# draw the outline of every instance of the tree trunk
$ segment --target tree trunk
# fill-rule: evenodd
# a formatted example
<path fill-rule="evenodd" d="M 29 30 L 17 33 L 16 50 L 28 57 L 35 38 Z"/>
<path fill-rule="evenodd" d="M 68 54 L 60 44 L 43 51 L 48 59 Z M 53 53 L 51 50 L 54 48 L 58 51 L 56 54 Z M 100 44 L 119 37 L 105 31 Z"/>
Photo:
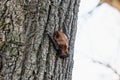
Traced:
<path fill-rule="evenodd" d="M 74 43 L 75 39 L 76 30 L 77 22 L 77 16 L 79 4 L 79 0 L 0 0 L 0 80 L 71 80 L 73 64 Z M 70 56 L 64 59 L 58 58 L 60 57 L 56 55 L 56 51 L 53 46 L 53 45 L 46 34 L 46 31 L 50 31 L 48 32 L 53 35 L 54 31 L 59 27 L 66 31 L 69 37 L 69 52 Z"/>

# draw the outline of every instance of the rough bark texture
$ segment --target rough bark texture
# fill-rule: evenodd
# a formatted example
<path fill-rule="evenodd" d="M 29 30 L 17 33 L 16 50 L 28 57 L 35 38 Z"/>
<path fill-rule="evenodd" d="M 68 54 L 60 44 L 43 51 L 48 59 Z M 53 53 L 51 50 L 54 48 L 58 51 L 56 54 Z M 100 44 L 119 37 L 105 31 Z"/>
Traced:
<path fill-rule="evenodd" d="M 71 80 L 72 73 L 73 63 L 74 44 L 76 31 L 77 21 L 77 16 L 79 4 L 79 0 L 0 0 L 0 51 L 0 80 Z M 69 43 L 70 47 L 69 48 L 69 52 L 70 56 L 68 58 L 64 59 L 59 58 L 56 54 L 56 52 L 54 48 L 47 35 L 45 34 L 46 30 L 53 34 L 55 30 L 56 27 L 56 30 L 59 26 L 60 27 L 65 30 L 68 34 L 69 38 Z"/>

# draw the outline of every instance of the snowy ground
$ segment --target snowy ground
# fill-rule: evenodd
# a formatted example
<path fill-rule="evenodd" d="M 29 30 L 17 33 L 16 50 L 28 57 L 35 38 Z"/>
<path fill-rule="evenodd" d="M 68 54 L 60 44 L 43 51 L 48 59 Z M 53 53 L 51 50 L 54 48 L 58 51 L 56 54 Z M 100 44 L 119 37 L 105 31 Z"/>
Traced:
<path fill-rule="evenodd" d="M 85 13 L 96 5 L 98 1 L 96 0 L 82 0 L 82 3 L 85 3 L 83 4 L 81 4 L 80 13 L 79 12 L 78 29 L 76 39 L 75 49 L 74 60 L 73 79 L 71 80 L 117 80 L 118 78 L 118 76 L 110 69 L 102 65 L 92 62 L 92 59 L 103 62 L 103 63 L 108 64 L 110 64 L 120 75 L 120 12 L 119 12 L 114 8 L 108 5 L 109 4 L 104 4 L 101 6 L 95 9 L 93 13 L 91 14 L 83 14 Z M 93 5 L 90 7 L 86 4 Z"/>

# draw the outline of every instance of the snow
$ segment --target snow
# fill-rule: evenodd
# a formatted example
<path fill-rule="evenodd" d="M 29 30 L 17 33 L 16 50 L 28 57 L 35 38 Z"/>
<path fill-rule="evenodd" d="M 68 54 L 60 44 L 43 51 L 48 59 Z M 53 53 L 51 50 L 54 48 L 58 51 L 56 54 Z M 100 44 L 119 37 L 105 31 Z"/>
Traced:
<path fill-rule="evenodd" d="M 81 5 L 79 16 L 78 25 L 78 29 L 76 37 L 75 48 L 74 59 L 73 78 L 72 80 L 117 80 L 118 78 L 118 77 L 112 70 L 108 68 L 103 65 L 98 64 L 93 62 L 92 59 L 102 62 L 106 64 L 110 64 L 114 69 L 120 73 L 120 12 L 114 8 L 105 3 L 99 7 L 94 10 L 92 14 L 84 14 L 93 8 L 98 2 L 97 0 L 82 0 Z M 89 2 L 89 9 L 86 4 L 88 4 Z"/>

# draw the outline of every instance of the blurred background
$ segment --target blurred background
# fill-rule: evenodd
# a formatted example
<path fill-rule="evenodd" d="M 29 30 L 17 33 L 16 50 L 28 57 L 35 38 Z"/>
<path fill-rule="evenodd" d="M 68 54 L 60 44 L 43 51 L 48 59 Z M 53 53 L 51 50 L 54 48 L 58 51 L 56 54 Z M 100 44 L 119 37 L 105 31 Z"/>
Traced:
<path fill-rule="evenodd" d="M 78 28 L 77 32 L 75 45 L 74 60 L 73 76 L 72 80 L 120 80 L 120 11 L 119 11 L 115 8 L 111 6 L 106 3 L 104 3 L 100 6 L 96 8 L 95 7 L 99 2 L 99 0 L 81 0 L 78 17 Z M 93 10 L 93 12 L 89 14 L 88 12 L 90 11 Z"/>

